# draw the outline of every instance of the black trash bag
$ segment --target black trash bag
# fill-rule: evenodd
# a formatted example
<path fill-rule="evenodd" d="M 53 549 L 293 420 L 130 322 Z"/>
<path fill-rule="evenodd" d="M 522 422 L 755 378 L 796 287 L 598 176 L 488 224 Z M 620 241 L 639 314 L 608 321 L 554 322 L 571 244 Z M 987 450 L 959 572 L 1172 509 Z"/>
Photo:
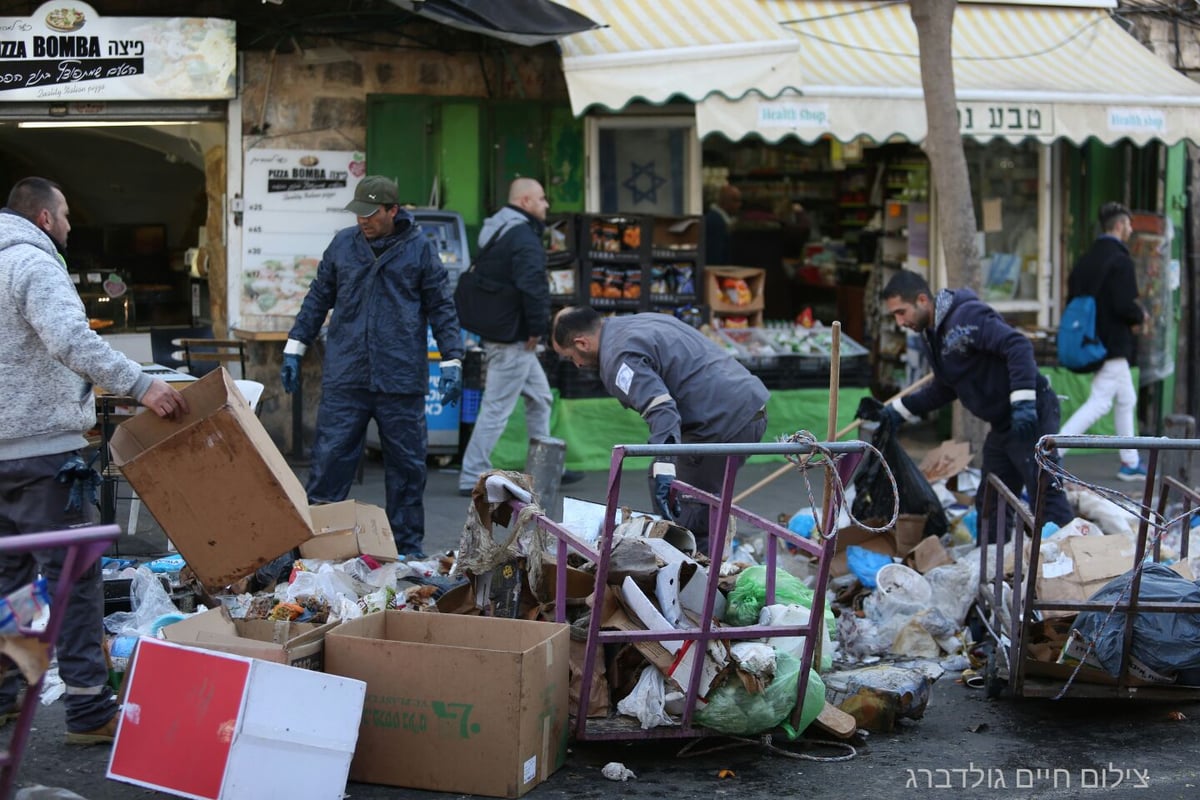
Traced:
<path fill-rule="evenodd" d="M 899 497 L 899 513 L 904 514 L 928 515 L 923 533 L 924 537 L 944 535 L 948 530 L 949 524 L 942 505 L 924 475 L 899 443 L 897 432 L 888 416 L 882 414 L 883 404 L 871 397 L 863 397 L 856 412 L 857 418 L 879 422 L 872 441 L 873 446 L 879 450 L 895 478 Z M 862 461 L 853 478 L 856 494 L 852 507 L 853 516 L 861 520 L 879 519 L 886 520 L 891 518 L 894 505 L 893 490 L 882 463 L 877 458 L 869 457 Z"/>
<path fill-rule="evenodd" d="M 1170 675 L 1179 671 L 1200 668 L 1200 613 L 1138 612 L 1134 618 L 1131 654 L 1155 672 Z M 1125 614 L 1113 613 L 1105 623 L 1106 612 L 1081 612 L 1072 627 L 1086 639 L 1094 642 L 1093 651 L 1104 670 L 1115 677 L 1119 674 L 1125 619 Z M 1200 585 L 1183 577 L 1162 563 L 1146 563 L 1143 568 L 1138 597 L 1139 602 L 1200 603 Z M 1129 588 L 1133 574 L 1132 570 L 1111 581 L 1093 595 L 1088 601 L 1113 602 Z"/>

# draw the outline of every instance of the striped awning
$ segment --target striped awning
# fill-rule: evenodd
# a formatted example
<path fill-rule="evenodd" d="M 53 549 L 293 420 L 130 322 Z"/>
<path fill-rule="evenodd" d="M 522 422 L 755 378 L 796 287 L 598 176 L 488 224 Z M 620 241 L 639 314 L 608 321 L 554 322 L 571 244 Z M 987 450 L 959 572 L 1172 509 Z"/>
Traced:
<path fill-rule="evenodd" d="M 1179 74 L 1123 30 L 1105 9 L 1054 6 L 961 4 L 956 9 L 952 43 L 957 97 L 963 134 L 982 140 L 1064 139 L 1078 143 L 1092 136 L 1108 144 L 1125 138 L 1139 144 L 1154 140 L 1170 143 L 1200 135 L 1200 85 Z M 911 141 L 923 141 L 926 129 L 917 35 L 907 2 L 870 2 L 863 0 L 759 0 L 760 9 L 799 38 L 802 80 L 775 98 L 710 96 L 696 103 L 699 134 L 720 133 L 734 140 L 753 135 L 772 142 L 790 136 L 809 142 L 828 134 L 845 142 L 863 135 L 880 142 L 897 135 Z"/>
<path fill-rule="evenodd" d="M 798 38 L 768 15 L 769 8 L 754 0 L 559 0 L 557 2 L 607 27 L 561 38 L 563 66 L 574 114 L 580 115 L 590 108 L 619 110 L 637 99 L 658 105 L 677 97 L 695 101 L 714 95 L 734 100 L 753 92 L 762 97 L 775 97 L 800 79 Z"/>

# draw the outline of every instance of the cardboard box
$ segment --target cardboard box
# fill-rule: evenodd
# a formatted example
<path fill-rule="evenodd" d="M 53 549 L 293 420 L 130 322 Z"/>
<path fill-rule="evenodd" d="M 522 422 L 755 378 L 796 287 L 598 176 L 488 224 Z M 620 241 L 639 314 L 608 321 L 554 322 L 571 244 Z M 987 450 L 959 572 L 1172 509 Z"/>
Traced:
<path fill-rule="evenodd" d="M 856 526 L 849 526 L 838 530 L 834 556 L 830 563 L 830 574 L 834 577 L 849 574 L 845 549 L 854 545 L 895 558 L 908 556 L 922 540 L 924 528 L 927 519 L 925 515 L 901 514 L 898 518 L 895 528 L 881 533 L 875 533 Z M 865 521 L 876 526 L 876 521 Z"/>
<path fill-rule="evenodd" d="M 342 561 L 366 554 L 380 561 L 397 561 L 398 552 L 385 509 L 377 506 L 350 500 L 310 507 L 313 537 L 300 545 L 300 554 L 305 558 Z"/>
<path fill-rule="evenodd" d="M 225 370 L 220 368 L 182 389 L 191 411 L 180 423 L 162 419 L 152 413 L 140 413 L 117 427 L 109 444 L 113 460 L 203 585 L 210 591 L 217 591 L 312 537 L 311 519 L 305 490 Z"/>
<path fill-rule="evenodd" d="M 108 778 L 187 797 L 237 800 L 278 797 L 342 799 L 359 729 L 366 686 L 362 682 L 233 655 L 195 649 L 147 637 L 140 639 L 126 679 L 127 690 L 107 773 Z"/>
<path fill-rule="evenodd" d="M 1060 557 L 1052 561 L 1046 561 L 1044 549 L 1040 560 L 1036 585 L 1036 596 L 1038 600 L 1072 602 L 1084 602 L 1110 581 L 1133 568 L 1134 542 L 1127 537 L 1119 535 L 1074 536 L 1053 540 L 1058 546 Z M 1047 618 L 1064 616 L 1075 612 L 1047 610 L 1041 612 Z"/>
<path fill-rule="evenodd" d="M 324 665 L 324 642 L 326 634 L 337 626 L 337 622 L 321 624 L 263 620 L 232 619 L 225 607 L 221 606 L 164 627 L 161 631 L 162 638 L 177 644 L 239 655 L 321 672 Z"/>
<path fill-rule="evenodd" d="M 939 566 L 948 565 L 955 563 L 938 538 L 931 536 L 923 539 L 904 559 L 905 564 L 919 573 L 924 574 Z"/>
<path fill-rule="evenodd" d="M 765 281 L 765 270 L 758 268 L 734 267 L 707 267 L 705 271 L 705 300 L 714 312 L 749 314 L 762 311 L 765 303 L 763 292 Z M 748 304 L 738 305 L 730 302 L 721 285 L 724 278 L 742 279 L 746 282 L 752 298 Z"/>
<path fill-rule="evenodd" d="M 565 761 L 567 738 L 569 626 L 550 623 L 451 615 L 387 611 L 348 621 L 329 633 L 326 642 L 326 672 L 366 681 L 367 698 L 350 775 L 353 780 L 422 789 L 513 798 L 522 796 L 548 778 Z"/>

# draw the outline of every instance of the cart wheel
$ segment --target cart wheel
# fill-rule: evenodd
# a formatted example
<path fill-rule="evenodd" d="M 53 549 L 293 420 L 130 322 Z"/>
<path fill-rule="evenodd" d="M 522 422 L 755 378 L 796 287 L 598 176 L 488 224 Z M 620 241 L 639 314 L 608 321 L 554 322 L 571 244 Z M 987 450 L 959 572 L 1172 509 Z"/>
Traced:
<path fill-rule="evenodd" d="M 990 648 L 988 652 L 984 673 L 984 682 L 985 696 L 989 699 L 997 699 L 1004 689 L 1007 682 L 999 676 L 999 657 L 996 648 Z"/>

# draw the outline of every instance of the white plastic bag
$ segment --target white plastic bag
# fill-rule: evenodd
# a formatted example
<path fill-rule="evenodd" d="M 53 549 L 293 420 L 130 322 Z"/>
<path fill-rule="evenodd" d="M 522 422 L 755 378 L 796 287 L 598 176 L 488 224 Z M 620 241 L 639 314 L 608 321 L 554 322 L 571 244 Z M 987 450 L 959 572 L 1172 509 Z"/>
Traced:
<path fill-rule="evenodd" d="M 643 730 L 659 726 L 668 726 L 678 724 L 665 712 L 665 682 L 661 673 L 654 666 L 645 666 L 642 671 L 635 686 L 629 695 L 619 701 L 617 709 L 619 713 L 638 719 Z"/>
<path fill-rule="evenodd" d="M 757 624 L 775 627 L 806 625 L 809 621 L 811 612 L 809 608 L 798 604 L 775 604 L 762 608 Z M 771 637 L 766 640 L 766 644 L 797 659 L 801 659 L 805 640 L 804 635 L 790 637 Z M 836 647 L 830 638 L 828 625 L 822 625 L 821 657 L 818 672 L 831 670 Z"/>

